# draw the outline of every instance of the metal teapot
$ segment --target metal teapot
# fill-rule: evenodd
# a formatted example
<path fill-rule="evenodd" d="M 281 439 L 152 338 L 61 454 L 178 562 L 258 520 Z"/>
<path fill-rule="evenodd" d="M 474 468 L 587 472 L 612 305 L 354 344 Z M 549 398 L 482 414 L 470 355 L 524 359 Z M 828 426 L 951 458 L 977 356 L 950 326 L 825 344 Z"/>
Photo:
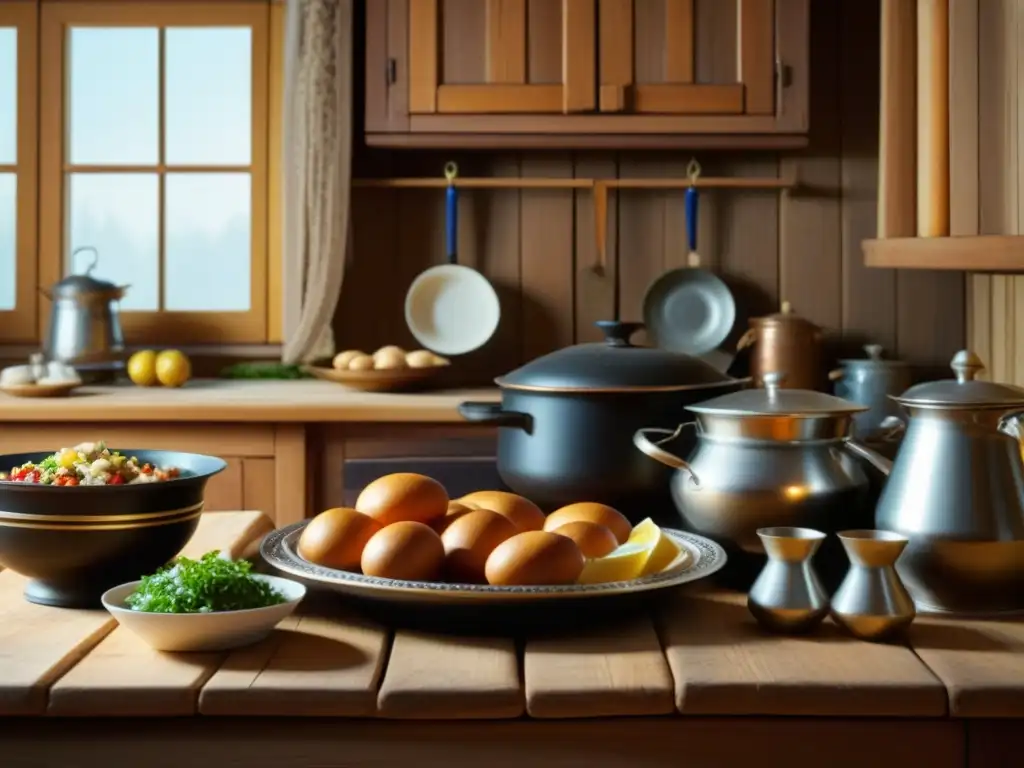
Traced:
<path fill-rule="evenodd" d="M 123 369 L 124 342 L 119 313 L 119 302 L 129 286 L 121 286 L 90 276 L 98 262 L 98 253 L 95 248 L 86 246 L 74 250 L 72 257 L 81 252 L 90 251 L 94 255 L 84 274 L 70 275 L 57 283 L 50 289 L 41 289 L 41 293 L 52 301 L 51 318 L 45 345 L 46 358 L 73 366 L 84 380 L 95 381 L 112 378 L 117 371 Z"/>
<path fill-rule="evenodd" d="M 1024 413 L 1024 388 L 975 380 L 984 365 L 974 353 L 963 349 L 950 363 L 956 378 L 915 385 L 894 399 L 910 417 L 905 423 L 898 416 L 890 419 L 896 429 L 906 428 L 902 445 L 893 463 L 867 447 L 851 441 L 847 446 L 889 476 L 876 509 L 876 527 L 905 535 L 910 541 L 896 567 L 919 611 L 966 613 L 999 613 L 1024 609 L 1024 471 L 1017 419 Z"/>

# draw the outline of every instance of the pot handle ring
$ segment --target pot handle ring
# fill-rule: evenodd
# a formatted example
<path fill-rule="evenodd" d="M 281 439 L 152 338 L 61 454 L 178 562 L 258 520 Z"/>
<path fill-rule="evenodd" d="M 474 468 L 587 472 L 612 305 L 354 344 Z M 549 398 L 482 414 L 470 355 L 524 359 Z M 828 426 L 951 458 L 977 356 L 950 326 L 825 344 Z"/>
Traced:
<path fill-rule="evenodd" d="M 529 431 L 532 425 L 531 415 L 520 412 L 503 410 L 501 403 L 468 401 L 460 403 L 457 407 L 459 414 L 468 421 L 480 424 L 501 427 L 511 427 Z"/>
<path fill-rule="evenodd" d="M 695 426 L 695 422 L 684 422 L 674 430 L 659 428 L 647 428 L 638 430 L 634 433 L 633 442 L 638 449 L 649 457 L 661 463 L 676 469 L 687 472 L 694 486 L 699 487 L 701 482 L 689 463 L 659 446 L 664 443 L 670 442 L 679 436 L 684 429 L 691 425 Z M 647 435 L 664 435 L 659 439 L 653 440 Z"/>

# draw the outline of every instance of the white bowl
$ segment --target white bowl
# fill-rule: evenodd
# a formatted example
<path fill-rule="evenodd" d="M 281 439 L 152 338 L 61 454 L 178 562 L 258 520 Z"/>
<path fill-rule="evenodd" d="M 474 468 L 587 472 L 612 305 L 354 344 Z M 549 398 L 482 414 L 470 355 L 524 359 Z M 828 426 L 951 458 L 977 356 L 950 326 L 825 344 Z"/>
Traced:
<path fill-rule="evenodd" d="M 102 603 L 121 625 L 131 630 L 153 648 L 160 651 L 223 651 L 255 643 L 265 638 L 278 623 L 293 612 L 306 594 L 305 585 L 288 579 L 258 574 L 256 578 L 268 583 L 285 596 L 286 602 L 272 606 L 253 609 L 189 614 L 154 613 L 130 610 L 124 601 L 139 585 L 141 581 L 134 581 L 112 588 L 102 595 Z"/>

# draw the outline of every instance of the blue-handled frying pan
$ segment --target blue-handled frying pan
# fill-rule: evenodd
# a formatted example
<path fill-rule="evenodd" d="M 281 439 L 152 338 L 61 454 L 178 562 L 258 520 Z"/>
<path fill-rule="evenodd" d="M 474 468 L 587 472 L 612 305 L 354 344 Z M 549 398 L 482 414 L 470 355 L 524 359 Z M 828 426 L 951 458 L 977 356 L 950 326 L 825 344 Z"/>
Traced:
<path fill-rule="evenodd" d="M 716 349 L 726 340 L 734 325 L 736 314 L 736 306 L 731 290 L 719 277 L 701 268 L 697 247 L 698 188 L 690 185 L 685 191 L 685 206 L 688 249 L 687 267 L 666 272 L 649 286 L 643 301 L 644 322 L 655 345 L 661 348 L 697 356 L 704 355 Z"/>
<path fill-rule="evenodd" d="M 454 163 L 449 163 L 444 170 L 448 183 L 446 190 L 446 241 L 447 263 L 429 268 L 416 277 L 407 292 L 405 304 L 405 318 L 410 332 L 422 346 L 442 355 L 458 355 L 470 352 L 484 345 L 493 335 L 500 319 L 500 302 L 495 289 L 481 273 L 467 266 L 457 264 L 457 229 L 458 193 L 455 183 L 457 169 Z"/>

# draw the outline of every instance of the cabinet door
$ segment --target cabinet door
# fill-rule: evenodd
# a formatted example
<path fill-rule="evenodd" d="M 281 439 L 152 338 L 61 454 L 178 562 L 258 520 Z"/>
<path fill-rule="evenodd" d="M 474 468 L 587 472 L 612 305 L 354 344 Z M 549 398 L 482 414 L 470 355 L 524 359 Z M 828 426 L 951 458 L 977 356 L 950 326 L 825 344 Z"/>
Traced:
<path fill-rule="evenodd" d="M 776 113 L 776 5 L 788 0 L 599 0 L 599 100 L 600 112 L 673 115 L 772 115 Z"/>
<path fill-rule="evenodd" d="M 596 106 L 596 0 L 408 0 L 408 24 L 409 114 L 562 114 L 592 111 Z"/>

